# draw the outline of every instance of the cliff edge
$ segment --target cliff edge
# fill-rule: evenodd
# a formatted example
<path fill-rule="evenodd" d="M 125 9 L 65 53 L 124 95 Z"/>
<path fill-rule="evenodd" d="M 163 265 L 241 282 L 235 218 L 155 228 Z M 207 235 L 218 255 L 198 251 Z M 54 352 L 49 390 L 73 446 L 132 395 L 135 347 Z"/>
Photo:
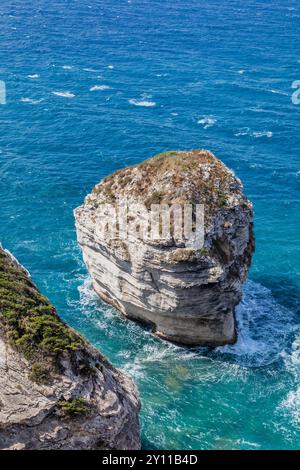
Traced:
<path fill-rule="evenodd" d="M 0 246 L 0 449 L 140 449 L 140 443 L 138 414 L 140 405 L 136 389 L 131 379 L 116 369 L 95 349 L 82 337 L 60 320 L 54 308 L 49 302 L 37 289 L 30 279 L 28 273 L 9 252 Z"/>

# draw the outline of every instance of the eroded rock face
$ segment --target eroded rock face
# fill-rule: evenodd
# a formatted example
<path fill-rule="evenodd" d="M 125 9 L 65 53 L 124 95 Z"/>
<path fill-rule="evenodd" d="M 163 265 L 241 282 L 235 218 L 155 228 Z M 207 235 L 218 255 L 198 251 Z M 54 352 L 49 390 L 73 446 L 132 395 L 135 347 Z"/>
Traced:
<path fill-rule="evenodd" d="M 0 247 L 0 449 L 140 449 L 140 442 L 138 413 L 140 406 L 137 390 L 131 379 L 113 367 L 97 350 L 92 347 L 80 336 L 61 321 L 47 299 L 40 294 L 30 279 L 26 270 L 7 252 Z"/>
<path fill-rule="evenodd" d="M 158 155 L 138 165 L 120 170 L 100 182 L 85 200 L 84 204 L 75 210 L 77 233 L 87 267 L 92 277 L 94 289 L 102 299 L 111 304 L 129 318 L 147 323 L 152 327 L 154 333 L 171 341 L 188 345 L 202 345 L 215 346 L 236 342 L 236 333 L 234 309 L 242 297 L 242 284 L 246 278 L 254 248 L 252 203 L 243 195 L 242 183 L 228 168 L 210 152 L 202 150 L 171 152 Z M 152 241 L 132 235 L 126 239 L 108 237 L 98 230 L 100 208 L 107 203 L 120 205 L 125 200 L 133 204 L 143 202 L 150 211 L 151 204 L 204 204 L 204 245 L 199 249 L 183 238 L 176 238 L 171 231 L 170 236 Z"/>

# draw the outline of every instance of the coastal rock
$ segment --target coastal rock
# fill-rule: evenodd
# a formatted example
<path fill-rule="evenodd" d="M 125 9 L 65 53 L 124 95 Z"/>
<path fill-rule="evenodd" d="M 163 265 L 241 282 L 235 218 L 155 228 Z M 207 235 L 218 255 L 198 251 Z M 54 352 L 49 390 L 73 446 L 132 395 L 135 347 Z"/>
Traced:
<path fill-rule="evenodd" d="M 116 369 L 95 349 L 82 337 L 60 320 L 54 308 L 49 302 L 37 289 L 30 279 L 28 273 L 7 250 L 3 250 L 0 245 L 0 449 L 28 450 L 61 449 L 140 449 L 139 423 L 138 414 L 140 406 L 137 390 L 131 379 Z"/>
<path fill-rule="evenodd" d="M 91 275 L 94 288 L 101 298 L 115 307 L 127 317 L 150 325 L 155 334 L 170 341 L 187 345 L 217 346 L 236 342 L 235 306 L 240 302 L 242 295 L 242 284 L 246 279 L 254 248 L 252 203 L 244 196 L 241 181 L 219 160 L 211 153 L 205 150 L 165 152 L 137 165 L 120 170 L 101 181 L 86 198 L 83 205 L 75 210 L 75 215 L 78 240 L 83 252 L 84 260 Z M 121 207 L 125 203 L 131 205 L 144 204 L 148 211 L 156 204 L 177 205 L 190 204 L 194 209 L 199 203 L 204 206 L 203 243 L 200 248 L 196 243 L 197 237 L 188 240 L 183 236 L 175 236 L 171 229 L 170 235 L 161 235 L 156 239 L 139 236 L 138 225 L 145 216 L 137 211 L 129 214 L 126 221 L 134 225 L 129 237 L 111 236 L 99 229 L 103 207 L 109 204 Z"/>

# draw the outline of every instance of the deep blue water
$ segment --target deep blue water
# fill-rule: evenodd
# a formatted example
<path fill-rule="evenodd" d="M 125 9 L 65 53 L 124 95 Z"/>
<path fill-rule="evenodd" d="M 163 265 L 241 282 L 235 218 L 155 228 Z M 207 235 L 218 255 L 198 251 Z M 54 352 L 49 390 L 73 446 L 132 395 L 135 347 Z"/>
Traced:
<path fill-rule="evenodd" d="M 300 342 L 299 319 L 300 302 L 299 201 L 300 171 L 300 107 L 291 102 L 292 82 L 300 79 L 300 6 L 297 0 L 246 1 L 204 0 L 182 2 L 178 0 L 51 0 L 0 0 L 0 79 L 6 82 L 8 104 L 0 106 L 0 239 L 31 272 L 34 280 L 55 305 L 63 317 L 106 354 L 114 364 L 132 374 L 139 387 L 141 396 L 143 445 L 147 448 L 215 449 L 220 448 L 259 449 L 292 449 L 300 446 Z M 235 346 L 209 350 L 185 350 L 155 339 L 140 326 L 123 320 L 115 311 L 98 301 L 92 291 L 76 240 L 72 211 L 100 179 L 120 167 L 138 162 L 162 150 L 200 148 L 209 148 L 243 179 L 246 194 L 254 202 L 257 249 L 242 303 L 238 308 L 239 340 Z"/>

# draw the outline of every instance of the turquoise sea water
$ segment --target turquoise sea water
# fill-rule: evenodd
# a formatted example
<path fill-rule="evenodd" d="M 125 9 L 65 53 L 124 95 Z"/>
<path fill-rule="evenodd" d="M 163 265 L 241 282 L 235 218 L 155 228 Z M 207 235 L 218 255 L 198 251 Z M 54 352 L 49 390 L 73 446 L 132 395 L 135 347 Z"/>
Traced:
<path fill-rule="evenodd" d="M 0 79 L 6 82 L 7 105 L 0 105 L 0 239 L 31 272 L 34 280 L 55 305 L 63 318 L 82 333 L 116 365 L 131 374 L 139 386 L 142 404 L 141 420 L 144 449 L 294 449 L 300 447 L 300 332 L 299 328 L 300 294 L 299 264 L 300 107 L 291 102 L 292 82 L 300 79 L 300 2 L 289 0 L 258 1 L 192 0 L 185 2 L 177 0 L 52 0 L 2 1 L 0 7 Z M 72 211 L 102 177 L 121 167 L 138 162 L 163 150 L 208 147 L 243 179 L 246 193 L 254 203 L 257 249 L 243 301 L 238 309 L 239 339 L 237 345 L 213 350 L 179 348 L 154 338 L 140 326 L 124 320 L 111 308 L 100 302 L 93 293 L 76 240 Z"/>

